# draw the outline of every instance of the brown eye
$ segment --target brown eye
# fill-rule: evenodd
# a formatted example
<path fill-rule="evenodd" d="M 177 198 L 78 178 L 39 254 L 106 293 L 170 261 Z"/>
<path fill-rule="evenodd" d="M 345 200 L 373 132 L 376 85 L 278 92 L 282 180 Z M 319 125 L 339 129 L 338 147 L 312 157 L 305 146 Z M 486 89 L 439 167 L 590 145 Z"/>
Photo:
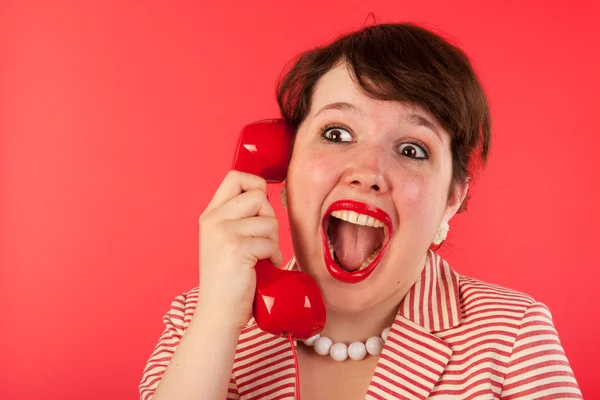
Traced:
<path fill-rule="evenodd" d="M 352 138 L 351 134 L 345 129 L 336 127 L 334 128 L 326 129 L 323 133 L 323 137 L 330 141 L 335 142 L 351 142 Z"/>
<path fill-rule="evenodd" d="M 427 159 L 428 155 L 426 151 L 420 146 L 412 143 L 404 143 L 398 147 L 401 155 L 411 158 L 418 159 Z"/>

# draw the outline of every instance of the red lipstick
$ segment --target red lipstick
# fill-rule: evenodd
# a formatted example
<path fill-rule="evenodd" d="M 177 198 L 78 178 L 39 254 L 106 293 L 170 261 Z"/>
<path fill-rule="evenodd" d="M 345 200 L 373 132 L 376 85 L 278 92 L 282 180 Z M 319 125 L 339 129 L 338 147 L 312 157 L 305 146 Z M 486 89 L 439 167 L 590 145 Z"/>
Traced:
<path fill-rule="evenodd" d="M 387 213 L 379 208 L 369 204 L 352 200 L 346 199 L 337 201 L 331 204 L 324 215 L 322 222 L 322 239 L 325 262 L 327 269 L 333 278 L 344 283 L 357 283 L 366 279 L 374 270 L 383 256 L 393 233 L 391 219 Z M 375 218 L 384 223 L 384 230 L 387 230 L 381 250 L 370 264 L 363 269 L 358 270 L 354 272 L 348 272 L 339 267 L 331 256 L 329 250 L 327 234 L 327 221 L 331 213 L 339 210 L 349 210 Z"/>

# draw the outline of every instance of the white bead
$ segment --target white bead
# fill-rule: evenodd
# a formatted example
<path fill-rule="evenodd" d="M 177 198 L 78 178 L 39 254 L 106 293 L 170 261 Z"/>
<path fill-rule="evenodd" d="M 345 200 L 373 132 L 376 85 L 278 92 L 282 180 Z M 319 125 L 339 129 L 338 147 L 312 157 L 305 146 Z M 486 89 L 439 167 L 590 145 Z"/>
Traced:
<path fill-rule="evenodd" d="M 318 334 L 304 341 L 307 346 L 313 346 L 317 354 L 324 355 L 329 354 L 335 361 L 344 361 L 349 357 L 354 360 L 361 360 L 366 357 L 367 353 L 375 356 L 380 355 L 384 347 L 390 332 L 391 328 L 390 327 L 383 329 L 381 336 L 375 336 L 371 337 L 364 343 L 360 341 L 352 342 L 349 347 L 342 343 L 333 343 L 331 339 L 324 336 L 322 337 Z"/>
<path fill-rule="evenodd" d="M 314 346 L 315 350 L 318 354 L 323 355 L 327 355 L 329 352 L 332 345 L 332 341 L 330 338 L 326 337 L 320 337 L 315 341 Z"/>
<path fill-rule="evenodd" d="M 366 343 L 366 350 L 369 354 L 374 355 L 378 355 L 380 354 L 382 350 L 384 345 L 384 341 L 381 337 L 375 336 L 373 336 L 368 339 Z"/>
<path fill-rule="evenodd" d="M 347 347 L 344 343 L 336 343 L 331 346 L 330 350 L 330 354 L 333 359 L 337 361 L 342 361 L 346 360 L 348 356 L 348 352 Z"/>
<path fill-rule="evenodd" d="M 389 333 L 390 331 L 390 327 L 388 327 L 384 329 L 381 336 L 384 341 L 386 341 Z"/>
<path fill-rule="evenodd" d="M 366 349 L 365 344 L 362 342 L 352 342 L 348 347 L 348 355 L 351 359 L 356 360 L 361 360 L 365 357 L 367 352 Z"/>
<path fill-rule="evenodd" d="M 320 334 L 317 334 L 304 341 L 302 342 L 306 345 L 309 346 L 313 346 L 313 345 L 315 342 L 320 336 Z"/>

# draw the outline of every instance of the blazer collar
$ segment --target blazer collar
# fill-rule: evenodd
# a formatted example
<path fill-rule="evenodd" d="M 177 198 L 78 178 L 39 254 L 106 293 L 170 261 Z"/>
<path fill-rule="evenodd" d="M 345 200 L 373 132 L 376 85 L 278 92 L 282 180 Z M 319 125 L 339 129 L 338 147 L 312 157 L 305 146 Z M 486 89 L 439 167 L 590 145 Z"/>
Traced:
<path fill-rule="evenodd" d="M 450 329 L 460 324 L 462 316 L 459 293 L 459 275 L 450 268 L 449 264 L 430 248 L 426 262 L 420 277 L 407 294 L 400 305 L 398 315 L 403 317 L 422 327 L 426 330 L 433 333 Z"/>
<path fill-rule="evenodd" d="M 427 260 L 419 279 L 408 292 L 400 305 L 397 317 L 390 330 L 367 392 L 367 399 L 393 398 L 400 399 L 424 399 L 428 398 L 446 367 L 453 353 L 451 346 L 435 333 L 455 327 L 460 323 L 462 317 L 459 294 L 459 276 L 450 267 L 448 263 L 431 250 L 428 250 Z"/>

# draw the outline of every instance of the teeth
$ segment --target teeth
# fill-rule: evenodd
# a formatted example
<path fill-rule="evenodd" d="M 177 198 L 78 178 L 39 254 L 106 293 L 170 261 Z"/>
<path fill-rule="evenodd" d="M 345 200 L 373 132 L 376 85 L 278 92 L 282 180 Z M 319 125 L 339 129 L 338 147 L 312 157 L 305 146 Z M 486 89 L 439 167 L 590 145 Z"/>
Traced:
<path fill-rule="evenodd" d="M 368 216 L 363 214 L 362 214 L 358 216 L 357 223 L 361 225 L 366 225 L 367 223 Z"/>
<path fill-rule="evenodd" d="M 364 261 L 359 270 L 364 268 L 371 264 L 372 262 L 380 252 L 381 248 L 378 248 Z"/>
<path fill-rule="evenodd" d="M 330 255 L 333 260 L 334 257 L 334 250 L 333 245 L 328 235 L 327 239 L 328 243 L 328 248 Z"/>
<path fill-rule="evenodd" d="M 373 217 L 364 214 L 360 214 L 354 211 L 348 210 L 338 210 L 331 213 L 331 215 L 339 219 L 355 224 L 379 228 L 384 226 L 383 222 Z"/>

